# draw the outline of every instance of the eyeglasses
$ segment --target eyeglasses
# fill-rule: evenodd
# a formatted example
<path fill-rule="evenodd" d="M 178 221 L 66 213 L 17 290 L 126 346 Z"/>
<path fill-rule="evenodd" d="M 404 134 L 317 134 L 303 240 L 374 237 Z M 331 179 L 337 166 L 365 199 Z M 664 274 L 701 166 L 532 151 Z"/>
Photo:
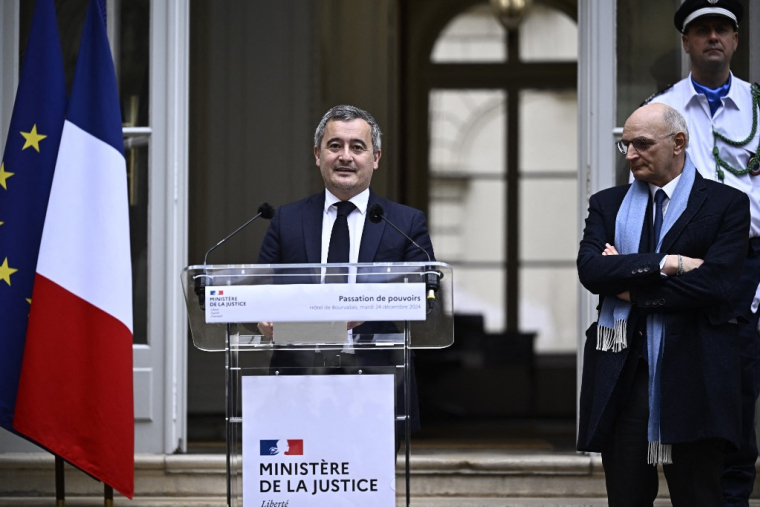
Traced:
<path fill-rule="evenodd" d="M 654 139 L 643 137 L 638 137 L 630 141 L 622 140 L 616 143 L 617 148 L 622 154 L 626 155 L 631 144 L 637 153 L 643 153 L 660 140 L 667 138 L 676 134 L 676 132 L 671 132 L 670 134 Z"/>

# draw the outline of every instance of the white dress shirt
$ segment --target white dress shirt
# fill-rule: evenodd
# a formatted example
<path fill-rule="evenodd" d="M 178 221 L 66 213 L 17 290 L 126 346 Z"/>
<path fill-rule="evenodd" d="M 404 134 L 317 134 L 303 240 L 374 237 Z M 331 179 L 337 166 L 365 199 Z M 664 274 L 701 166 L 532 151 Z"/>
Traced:
<path fill-rule="evenodd" d="M 680 179 L 681 173 L 672 180 L 663 187 L 657 187 L 656 185 L 649 183 L 649 188 L 653 204 L 652 214 L 653 220 L 656 214 L 656 208 L 657 204 L 654 200 L 655 193 L 661 189 L 665 192 L 666 197 L 662 204 L 663 224 L 672 195 Z M 659 263 L 662 277 L 667 277 L 667 275 L 662 272 L 667 256 L 668 255 L 664 255 Z M 656 243 L 660 238 L 655 238 Z"/>
<path fill-rule="evenodd" d="M 753 106 L 750 84 L 732 75 L 730 89 L 713 116 L 706 97 L 695 90 L 690 76 L 680 81 L 662 94 L 655 97 L 652 101 L 666 104 L 679 111 L 686 119 L 690 137 L 688 151 L 692 161 L 703 177 L 719 181 L 715 160 L 713 154 L 713 147 L 718 146 L 720 156 L 727 164 L 736 169 L 745 169 L 751 156 L 758 148 L 760 140 L 760 132 L 756 132 L 754 138 L 743 146 L 733 147 L 720 140 L 716 142 L 713 135 L 712 128 L 732 141 L 744 141 L 752 130 Z M 760 237 L 760 175 L 754 176 L 748 174 L 737 176 L 723 168 L 725 176 L 724 183 L 745 192 L 749 196 L 751 219 L 750 238 Z M 756 312 L 760 303 L 760 284 L 751 305 L 752 311 Z"/>
<path fill-rule="evenodd" d="M 653 220 L 656 212 L 656 203 L 654 200 L 654 198 L 656 191 L 662 189 L 665 193 L 666 197 L 662 204 L 663 210 L 663 220 L 667 212 L 671 198 L 681 176 L 681 173 L 663 187 L 659 187 L 651 183 L 648 184 L 653 204 Z"/>
<path fill-rule="evenodd" d="M 349 262 L 354 263 L 358 262 L 358 258 L 362 235 L 368 206 L 369 194 L 369 188 L 349 200 L 356 206 L 356 210 L 349 214 L 347 218 L 349 233 L 350 244 L 349 255 Z M 341 200 L 333 195 L 330 191 L 326 189 L 326 194 L 322 225 L 321 263 L 327 262 L 330 239 L 333 225 L 337 217 L 337 208 L 333 205 Z"/>
<path fill-rule="evenodd" d="M 369 188 L 349 200 L 357 207 L 347 217 L 349 232 L 349 263 L 357 263 L 368 205 L 369 195 Z M 329 190 L 325 189 L 325 202 L 323 212 L 321 254 L 321 263 L 327 263 L 328 253 L 333 226 L 337 216 L 337 208 L 333 205 L 341 200 L 332 194 Z M 352 331 L 348 330 L 348 342 L 341 352 L 353 353 L 352 340 Z M 354 283 L 356 279 L 356 272 L 354 268 L 349 268 L 348 283 Z"/>

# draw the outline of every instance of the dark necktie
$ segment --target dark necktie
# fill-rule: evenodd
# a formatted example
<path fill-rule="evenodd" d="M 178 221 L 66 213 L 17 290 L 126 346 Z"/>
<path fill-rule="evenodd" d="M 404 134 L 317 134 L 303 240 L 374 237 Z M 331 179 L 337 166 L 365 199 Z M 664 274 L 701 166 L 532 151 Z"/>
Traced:
<path fill-rule="evenodd" d="M 663 223 L 663 203 L 666 197 L 667 197 L 663 189 L 658 189 L 655 194 L 654 198 L 655 202 L 654 234 L 654 249 L 656 252 L 659 243 L 661 230 Z"/>
<path fill-rule="evenodd" d="M 356 207 L 351 201 L 340 201 L 335 204 L 337 211 L 337 216 L 333 226 L 330 238 L 327 260 L 328 263 L 349 263 L 350 239 L 347 217 Z M 326 276 L 325 283 L 347 283 L 346 269 L 336 268 L 332 268 L 327 271 L 328 275 L 333 274 L 332 276 Z M 344 273 L 344 276 L 336 276 L 335 274 Z"/>

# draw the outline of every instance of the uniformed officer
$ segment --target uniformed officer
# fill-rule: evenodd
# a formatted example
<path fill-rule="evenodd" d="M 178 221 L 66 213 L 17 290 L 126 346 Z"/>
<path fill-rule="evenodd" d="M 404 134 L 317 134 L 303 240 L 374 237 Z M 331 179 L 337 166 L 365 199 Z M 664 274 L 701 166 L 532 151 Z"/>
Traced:
<path fill-rule="evenodd" d="M 667 104 L 679 111 L 687 121 L 690 134 L 689 156 L 704 178 L 716 180 L 741 190 L 749 195 L 751 211 L 750 246 L 739 286 L 735 292 L 734 305 L 737 313 L 742 352 L 742 448 L 725 455 L 722 485 L 727 506 L 747 506 L 755 478 L 755 463 L 758 456 L 754 427 L 754 411 L 760 385 L 760 344 L 757 307 L 760 300 L 760 182 L 758 122 L 760 89 L 734 76 L 730 69 L 731 59 L 738 46 L 738 29 L 744 11 L 739 0 L 686 0 L 675 13 L 674 22 L 682 37 L 683 48 L 690 58 L 692 67 L 690 75 L 647 101 Z"/>

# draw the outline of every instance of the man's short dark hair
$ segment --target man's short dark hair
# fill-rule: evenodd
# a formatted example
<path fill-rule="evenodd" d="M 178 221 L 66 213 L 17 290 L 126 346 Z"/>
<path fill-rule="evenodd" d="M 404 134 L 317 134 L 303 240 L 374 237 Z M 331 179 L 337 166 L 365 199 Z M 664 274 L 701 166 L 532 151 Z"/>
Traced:
<path fill-rule="evenodd" d="M 366 111 L 351 105 L 339 105 L 332 108 L 325 113 L 317 127 L 314 137 L 315 146 L 320 147 L 326 128 L 327 123 L 332 120 L 347 121 L 351 121 L 357 119 L 361 119 L 367 122 L 371 129 L 371 138 L 373 146 L 373 153 L 378 153 L 381 149 L 381 139 L 382 133 L 375 119 Z"/>

